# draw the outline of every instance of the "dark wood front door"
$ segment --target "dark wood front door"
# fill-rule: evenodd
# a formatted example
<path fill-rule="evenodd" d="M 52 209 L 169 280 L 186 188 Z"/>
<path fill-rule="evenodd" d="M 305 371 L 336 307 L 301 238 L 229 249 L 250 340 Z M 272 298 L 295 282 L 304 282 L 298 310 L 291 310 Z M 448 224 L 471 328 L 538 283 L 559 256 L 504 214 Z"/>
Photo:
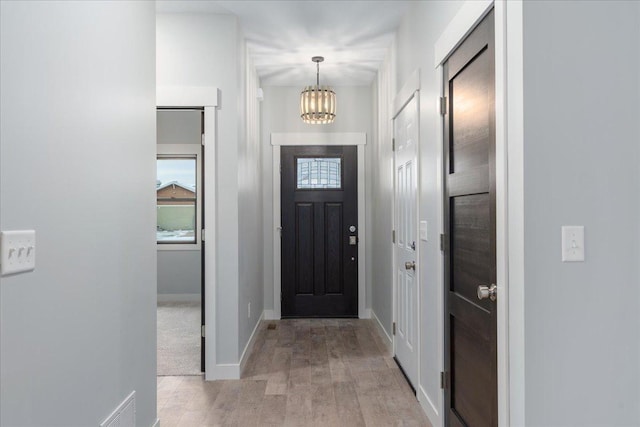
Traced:
<path fill-rule="evenodd" d="M 355 146 L 287 146 L 281 148 L 282 280 L 282 298 L 281 317 L 358 317 L 357 279 L 358 252 L 357 247 L 357 150 Z"/>
<path fill-rule="evenodd" d="M 495 90 L 494 19 L 492 10 L 456 50 L 444 65 L 445 92 L 448 106 L 445 116 L 445 215 L 448 240 L 446 259 L 446 360 L 449 377 L 446 399 L 447 425 L 476 427 L 497 426 L 497 342 L 496 301 L 489 297 L 478 293 L 478 286 L 491 287 L 496 281 L 495 152 Z"/>

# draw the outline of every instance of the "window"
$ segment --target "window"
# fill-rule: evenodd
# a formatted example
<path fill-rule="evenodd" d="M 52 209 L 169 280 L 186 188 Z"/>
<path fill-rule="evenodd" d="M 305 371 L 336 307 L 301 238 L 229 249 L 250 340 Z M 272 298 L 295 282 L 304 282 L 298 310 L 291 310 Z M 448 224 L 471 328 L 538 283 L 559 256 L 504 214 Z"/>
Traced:
<path fill-rule="evenodd" d="M 157 161 L 157 179 L 156 183 L 157 201 L 157 244 L 194 244 L 198 242 L 196 230 L 197 226 L 198 199 L 197 194 L 197 160 L 196 156 L 184 157 L 158 156 Z"/>
<path fill-rule="evenodd" d="M 341 171 L 342 158 L 337 158 L 296 158 L 296 165 L 297 189 L 341 189 L 342 180 Z"/>

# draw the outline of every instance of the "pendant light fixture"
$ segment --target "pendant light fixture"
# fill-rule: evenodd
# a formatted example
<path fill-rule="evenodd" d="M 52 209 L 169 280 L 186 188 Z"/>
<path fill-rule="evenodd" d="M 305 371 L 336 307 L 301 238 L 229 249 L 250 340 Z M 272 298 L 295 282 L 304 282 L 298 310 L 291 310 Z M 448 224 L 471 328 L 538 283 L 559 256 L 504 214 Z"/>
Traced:
<path fill-rule="evenodd" d="M 315 86 L 308 86 L 301 92 L 300 103 L 301 118 L 305 123 L 314 124 L 324 124 L 331 123 L 335 120 L 336 102 L 336 95 L 331 87 L 319 85 L 319 63 L 324 61 L 324 57 L 320 56 L 313 56 L 312 61 L 316 63 L 317 69 L 317 80 Z"/>

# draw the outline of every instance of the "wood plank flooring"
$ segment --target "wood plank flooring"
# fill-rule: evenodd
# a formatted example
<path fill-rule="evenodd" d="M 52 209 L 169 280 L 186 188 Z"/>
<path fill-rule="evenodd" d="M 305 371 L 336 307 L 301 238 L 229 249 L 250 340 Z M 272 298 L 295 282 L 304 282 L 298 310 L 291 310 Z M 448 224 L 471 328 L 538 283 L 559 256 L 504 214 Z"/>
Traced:
<path fill-rule="evenodd" d="M 430 426 L 416 398 L 388 351 L 372 320 L 342 319 L 294 319 L 296 320 L 265 321 L 260 325 L 254 348 L 245 368 L 242 379 L 206 382 L 201 376 L 158 377 L 158 414 L 162 427 L 235 426 L 328 426 Z M 268 324 L 274 324 L 276 329 L 267 329 Z"/>

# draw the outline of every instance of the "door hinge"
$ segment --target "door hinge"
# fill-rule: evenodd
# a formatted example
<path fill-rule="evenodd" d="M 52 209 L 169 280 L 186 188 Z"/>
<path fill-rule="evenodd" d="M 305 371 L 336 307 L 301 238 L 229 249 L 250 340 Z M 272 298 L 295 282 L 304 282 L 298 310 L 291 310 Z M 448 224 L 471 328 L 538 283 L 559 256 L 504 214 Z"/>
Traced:
<path fill-rule="evenodd" d="M 205 325 L 201 325 L 201 337 L 204 338 L 205 338 L 206 334 L 205 335 L 206 329 Z"/>
<path fill-rule="evenodd" d="M 445 234 L 440 234 L 440 249 L 441 251 L 445 251 L 446 247 L 446 239 Z"/>
<path fill-rule="evenodd" d="M 201 232 L 201 241 L 205 241 L 205 229 L 202 229 Z"/>
<path fill-rule="evenodd" d="M 396 234 L 395 230 L 392 230 L 392 243 L 394 243 L 395 245 L 396 239 Z"/>
<path fill-rule="evenodd" d="M 395 138 L 392 138 L 392 151 L 395 151 Z"/>
<path fill-rule="evenodd" d="M 203 134 L 205 133 L 201 134 L 201 145 L 204 146 L 205 146 L 205 134 Z"/>
<path fill-rule="evenodd" d="M 443 389 L 447 389 L 448 385 L 448 380 L 447 382 L 448 377 L 447 372 L 440 372 L 440 388 Z"/>
<path fill-rule="evenodd" d="M 393 322 L 392 327 L 392 333 L 395 337 L 396 333 L 396 322 Z"/>
<path fill-rule="evenodd" d="M 440 113 L 442 116 L 446 115 L 447 109 L 447 98 L 445 97 L 440 97 L 439 107 Z"/>

